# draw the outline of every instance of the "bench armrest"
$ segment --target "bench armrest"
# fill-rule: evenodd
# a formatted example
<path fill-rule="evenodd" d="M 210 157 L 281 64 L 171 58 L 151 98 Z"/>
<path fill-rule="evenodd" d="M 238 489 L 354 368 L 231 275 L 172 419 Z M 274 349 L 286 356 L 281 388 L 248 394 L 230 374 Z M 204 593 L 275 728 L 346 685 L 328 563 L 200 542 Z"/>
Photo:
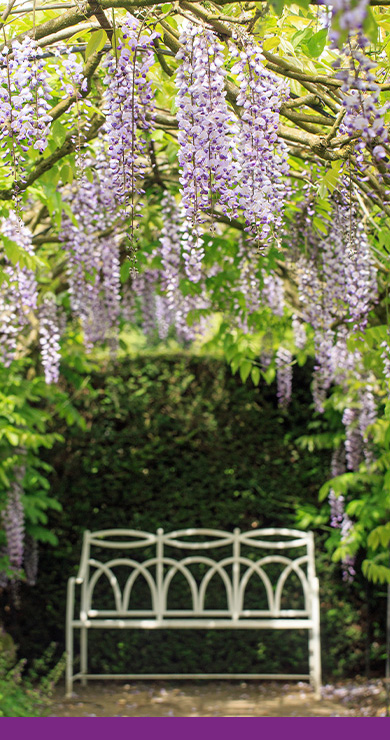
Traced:
<path fill-rule="evenodd" d="M 77 577 L 70 577 L 68 580 L 67 593 L 66 616 L 66 620 L 68 624 L 71 622 L 74 616 L 75 592 L 75 586 L 83 584 L 83 578 Z"/>

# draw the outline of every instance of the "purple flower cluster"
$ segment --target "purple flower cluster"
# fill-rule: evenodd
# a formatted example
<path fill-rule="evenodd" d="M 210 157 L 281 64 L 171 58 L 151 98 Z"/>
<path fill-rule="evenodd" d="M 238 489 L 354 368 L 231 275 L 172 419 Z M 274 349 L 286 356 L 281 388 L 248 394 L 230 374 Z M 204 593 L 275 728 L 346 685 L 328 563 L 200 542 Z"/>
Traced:
<path fill-rule="evenodd" d="M 380 343 L 381 354 L 381 358 L 383 365 L 384 374 L 387 380 L 390 380 L 390 340 L 385 340 Z"/>
<path fill-rule="evenodd" d="M 238 177 L 234 138 L 237 133 L 237 125 L 226 103 L 224 58 L 222 45 L 212 31 L 187 24 L 180 37 L 181 48 L 176 57 L 181 63 L 178 68 L 176 76 L 176 84 L 178 91 L 176 99 L 179 130 L 179 162 L 181 169 L 182 202 L 188 217 L 194 224 L 202 220 L 201 211 L 211 211 L 216 203 L 225 214 L 235 213 L 236 203 L 235 187 Z"/>
<path fill-rule="evenodd" d="M 335 0 L 326 4 L 332 6 L 332 28 L 330 34 L 331 43 L 335 47 L 339 47 L 347 63 L 347 67 L 341 68 L 341 59 L 337 59 L 333 65 L 336 70 L 336 77 L 342 81 L 341 91 L 345 94 L 342 102 L 347 112 L 339 132 L 360 137 L 355 146 L 355 156 L 361 175 L 366 168 L 363 155 L 364 143 L 368 145 L 375 160 L 382 160 L 386 155 L 383 144 L 388 142 L 388 134 L 385 125 L 384 116 L 388 108 L 388 104 L 381 105 L 379 101 L 380 87 L 373 72 L 377 65 L 365 53 L 368 41 L 363 32 L 363 26 L 370 0 Z"/>
<path fill-rule="evenodd" d="M 363 449 L 362 438 L 359 427 L 359 410 L 355 408 L 346 408 L 343 413 L 342 421 L 345 427 L 346 435 L 345 445 L 347 469 L 355 472 L 358 469 L 363 457 Z"/>
<path fill-rule="evenodd" d="M 330 35 L 330 39 L 333 46 L 338 46 L 340 38 L 340 31 L 347 32 L 348 37 L 362 31 L 364 21 L 367 13 L 367 9 L 369 5 L 369 0 L 327 0 L 322 4 L 326 6 L 331 6 L 332 14 L 333 25 Z"/>
<path fill-rule="evenodd" d="M 290 351 L 280 345 L 276 353 L 277 383 L 277 395 L 279 406 L 282 408 L 287 408 L 291 400 L 292 386 L 292 355 Z"/>
<path fill-rule="evenodd" d="M 259 251 L 252 239 L 249 239 L 242 235 L 239 242 L 237 255 L 239 262 L 239 278 L 237 282 L 237 287 L 240 295 L 244 297 L 244 308 L 239 297 L 234 302 L 234 307 L 237 315 L 239 328 L 244 332 L 248 332 L 248 317 L 254 312 L 259 309 L 261 302 L 261 288 L 258 274 L 259 268 Z"/>
<path fill-rule="evenodd" d="M 84 65 L 82 57 L 71 51 L 65 46 L 58 46 L 54 52 L 56 56 L 56 68 L 60 67 L 61 73 L 58 80 L 64 95 L 68 96 L 76 94 L 81 98 L 81 92 L 85 92 L 87 88 L 87 80 L 84 75 Z"/>
<path fill-rule="evenodd" d="M 109 331 L 117 326 L 120 309 L 120 281 L 119 238 L 114 235 L 100 236 L 107 229 L 107 223 L 114 218 L 112 199 L 112 187 L 108 188 L 107 167 L 104 167 L 104 158 L 102 154 L 96 162 L 85 162 L 96 166 L 92 183 L 83 175 L 76 193 L 72 188 L 66 197 L 72 200 L 72 210 L 77 216 L 77 223 L 66 216 L 63 220 L 61 239 L 68 256 L 68 277 L 72 311 L 80 319 L 84 334 L 84 339 L 87 347 L 105 339 Z"/>
<path fill-rule="evenodd" d="M 238 142 L 240 173 L 240 180 L 238 190 L 239 205 L 242 210 L 247 228 L 261 239 L 266 241 L 272 229 L 280 226 L 282 205 L 286 192 L 285 177 L 288 173 L 286 146 L 278 137 L 279 113 L 282 102 L 288 97 L 289 89 L 286 83 L 264 67 L 260 47 L 249 45 L 244 51 L 232 50 L 232 55 L 238 58 L 232 69 L 232 73 L 237 75 L 240 91 L 236 102 L 242 109 Z"/>
<path fill-rule="evenodd" d="M 0 289 L 0 358 L 4 365 L 8 366 L 15 356 L 18 341 L 23 330 L 29 323 L 29 314 L 36 309 L 37 301 L 37 285 L 35 275 L 31 269 L 12 264 L 4 252 L 1 256 L 5 263 L 4 272 L 8 279 L 1 284 Z M 1 233 L 7 239 L 17 244 L 20 249 L 30 255 L 34 253 L 32 242 L 32 234 L 15 212 L 11 211 L 7 219 L 3 219 L 1 226 Z"/>
<path fill-rule="evenodd" d="M 284 300 L 284 284 L 282 279 L 274 272 L 266 273 L 263 269 L 262 276 L 263 283 L 262 294 L 263 298 L 270 308 L 273 314 L 277 316 L 283 316 L 285 303 Z"/>
<path fill-rule="evenodd" d="M 23 491 L 21 483 L 25 473 L 25 468 L 21 466 L 15 469 L 15 476 L 8 491 L 7 502 L 5 507 L 2 512 L 2 519 L 7 541 L 6 548 L 6 553 L 8 556 L 11 568 L 15 573 L 16 579 L 23 565 L 25 527 L 25 518 L 22 500 Z"/>
<path fill-rule="evenodd" d="M 195 283 L 199 283 L 202 277 L 202 265 L 204 254 L 203 239 L 198 226 L 193 224 L 186 218 L 181 225 L 181 242 L 185 273 L 189 280 Z"/>
<path fill-rule="evenodd" d="M 28 533 L 25 538 L 24 549 L 24 569 L 27 583 L 30 587 L 35 585 L 38 571 L 38 562 L 39 558 L 37 541 Z"/>
<path fill-rule="evenodd" d="M 58 322 L 57 307 L 54 294 L 46 294 L 43 299 L 38 311 L 39 319 L 39 335 L 41 351 L 41 357 L 46 383 L 56 383 L 59 377 L 60 353 L 60 335 Z"/>
<path fill-rule="evenodd" d="M 360 406 L 359 423 L 359 429 L 363 442 L 363 450 L 366 463 L 370 464 L 374 459 L 374 454 L 369 436 L 369 432 L 370 426 L 376 422 L 377 418 L 377 406 L 372 381 L 371 383 L 369 378 L 362 388 L 359 393 Z"/>
<path fill-rule="evenodd" d="M 322 259 L 323 280 L 326 287 L 326 304 L 333 321 L 339 318 L 353 325 L 353 328 L 363 331 L 367 323 L 368 315 L 371 305 L 375 302 L 377 295 L 377 270 L 370 249 L 364 227 L 357 213 L 351 205 L 344 202 L 336 202 L 333 209 L 331 227 L 328 235 L 320 244 Z"/>
<path fill-rule="evenodd" d="M 373 157 L 378 161 L 382 160 L 387 156 L 383 144 L 388 144 L 388 134 L 384 117 L 389 106 L 387 102 L 381 105 L 379 99 L 380 87 L 372 70 L 378 66 L 363 53 L 362 48 L 348 46 L 343 50 L 349 67 L 336 71 L 335 77 L 342 80 L 341 92 L 345 93 L 342 101 L 346 111 L 344 119 L 340 128 L 340 133 L 346 133 L 351 136 L 358 136 L 359 140 L 355 142 L 355 157 L 360 170 L 363 174 L 366 167 L 363 156 L 364 144 L 368 145 Z M 365 39 L 360 36 L 357 40 L 364 49 Z"/>
<path fill-rule="evenodd" d="M 307 337 L 304 324 L 298 317 L 295 313 L 292 317 L 292 327 L 295 345 L 298 350 L 304 349 L 307 343 Z"/>
<path fill-rule="evenodd" d="M 342 524 L 344 513 L 344 496 L 342 495 L 336 496 L 332 488 L 329 494 L 329 499 L 331 514 L 330 523 L 332 527 L 340 528 Z M 344 446 L 340 446 L 333 450 L 331 461 L 331 474 L 332 478 L 344 474 L 346 471 L 345 458 L 345 450 Z"/>
<path fill-rule="evenodd" d="M 153 94 L 150 83 L 147 79 L 147 73 L 154 61 L 153 43 L 156 33 L 143 33 L 140 21 L 127 14 L 122 27 L 122 40 L 118 43 L 117 56 L 109 55 L 102 65 L 106 68 L 105 84 L 106 88 L 103 98 L 103 107 L 106 117 L 104 129 L 108 147 L 110 175 L 118 202 L 129 208 L 133 219 L 135 210 L 140 210 L 136 196 L 142 194 L 140 183 L 144 173 L 142 157 L 145 153 L 145 140 L 140 136 L 139 129 L 148 130 L 152 124 Z"/>
<path fill-rule="evenodd" d="M 343 580 L 348 583 L 352 582 L 355 575 L 356 575 L 355 564 L 355 557 L 352 555 L 343 555 L 342 562 Z M 340 530 L 341 538 L 341 543 L 346 543 L 350 537 L 353 531 L 353 524 L 351 520 L 346 512 L 344 512 L 343 519 Z"/>
<path fill-rule="evenodd" d="M 131 291 L 125 290 L 122 302 L 122 314 L 126 320 L 137 321 L 137 303 L 141 314 L 141 325 L 144 332 L 152 337 L 156 335 L 165 340 L 172 327 L 179 342 L 189 342 L 202 335 L 207 327 L 207 318 L 201 316 L 190 324 L 188 320 L 189 314 L 209 308 L 210 302 L 206 295 L 203 273 L 197 276 L 203 289 L 195 294 L 183 295 L 180 289 L 180 281 L 188 275 L 188 239 L 182 238 L 187 236 L 191 227 L 181 208 L 179 209 L 173 197 L 168 194 L 162 200 L 163 222 L 160 239 L 160 249 L 155 249 L 150 258 L 161 258 L 161 269 L 147 268 L 132 277 Z"/>
<path fill-rule="evenodd" d="M 163 223 L 160 236 L 160 250 L 162 270 L 161 286 L 166 298 L 168 311 L 174 311 L 177 303 L 180 279 L 181 247 L 180 231 L 181 229 L 181 221 L 178 208 L 172 195 L 168 194 L 162 199 L 161 208 L 161 212 Z"/>
<path fill-rule="evenodd" d="M 354 370 L 359 359 L 355 354 L 348 351 L 346 341 L 349 326 L 362 331 L 366 328 L 369 311 L 377 295 L 377 271 L 370 250 L 366 234 L 356 211 L 342 198 L 334 203 L 329 233 L 323 238 L 312 244 L 312 254 L 309 258 L 301 257 L 298 263 L 298 283 L 303 319 L 313 327 L 316 362 L 313 387 L 315 405 L 318 411 L 323 411 L 323 405 L 326 393 L 332 382 L 344 382 L 348 372 Z"/>
<path fill-rule="evenodd" d="M 345 543 L 353 530 L 353 524 L 345 509 L 345 499 L 343 495 L 336 496 L 332 488 L 328 498 L 330 506 L 330 523 L 332 527 L 340 529 L 341 543 Z M 339 447 L 333 451 L 331 463 L 331 474 L 333 478 L 346 472 L 345 457 L 345 447 Z M 355 560 L 354 556 L 348 555 L 343 555 L 342 560 L 342 566 L 343 580 L 347 582 L 351 582 L 355 574 L 354 564 Z"/>
<path fill-rule="evenodd" d="M 50 108 L 51 90 L 48 80 L 49 76 L 42 58 L 42 51 L 31 38 L 25 37 L 21 43 L 16 38 L 12 43 L 11 49 L 4 47 L 0 53 L 0 145 L 13 175 L 18 171 L 25 160 L 24 154 L 32 145 L 42 153 L 46 147 L 51 119 L 47 112 Z"/>

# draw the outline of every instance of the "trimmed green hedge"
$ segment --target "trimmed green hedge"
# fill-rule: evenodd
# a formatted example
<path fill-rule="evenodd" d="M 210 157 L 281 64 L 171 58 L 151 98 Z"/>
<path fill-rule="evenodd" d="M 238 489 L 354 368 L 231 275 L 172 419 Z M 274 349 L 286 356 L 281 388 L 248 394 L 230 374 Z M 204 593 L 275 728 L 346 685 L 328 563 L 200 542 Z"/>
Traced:
<path fill-rule="evenodd" d="M 22 608 L 15 619 L 14 611 L 7 626 L 20 646 L 20 653 L 30 658 L 55 639 L 63 650 L 66 588 L 67 578 L 77 571 L 83 529 L 126 527 L 154 531 L 161 525 L 166 531 L 189 526 L 225 529 L 296 525 L 296 508 L 304 503 L 317 506 L 317 491 L 328 475 L 329 459 L 325 453 L 301 451 L 293 441 L 307 432 L 311 416 L 308 371 L 295 368 L 293 400 L 287 413 L 277 409 L 275 387 L 243 385 L 220 360 L 184 355 L 176 356 L 144 356 L 108 367 L 91 378 L 92 389 L 79 393 L 75 404 L 87 423 L 87 432 L 76 428 L 59 429 L 66 441 L 50 452 L 50 463 L 55 466 L 51 492 L 62 504 L 63 512 L 50 512 L 50 525 L 60 541 L 57 548 L 41 547 L 39 581 L 34 589 L 22 588 Z M 91 667 L 96 670 L 178 671 L 178 661 L 182 671 L 306 671 L 306 634 L 300 634 L 192 631 L 153 633 L 130 631 L 106 633 L 96 631 L 91 637 Z M 375 662 L 381 648 L 369 647 L 365 632 L 382 644 L 382 621 L 373 621 L 366 612 L 367 595 L 361 577 L 350 587 L 342 583 L 340 570 L 323 550 L 324 533 L 317 532 L 317 565 L 321 586 L 323 655 L 325 675 L 362 673 L 371 656 Z M 372 612 L 381 615 L 385 605 L 372 594 L 370 598 Z"/>

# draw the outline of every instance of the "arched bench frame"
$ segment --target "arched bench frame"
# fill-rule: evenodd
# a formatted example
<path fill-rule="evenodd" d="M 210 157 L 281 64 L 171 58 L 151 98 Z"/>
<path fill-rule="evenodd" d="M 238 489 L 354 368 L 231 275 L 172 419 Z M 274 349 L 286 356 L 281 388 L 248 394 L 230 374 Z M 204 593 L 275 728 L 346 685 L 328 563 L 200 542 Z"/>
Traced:
<path fill-rule="evenodd" d="M 80 680 L 84 686 L 88 679 L 157 679 L 164 678 L 219 679 L 223 678 L 252 679 L 309 679 L 317 696 L 320 696 L 321 676 L 319 586 L 315 571 L 313 533 L 290 529 L 269 528 L 241 533 L 237 528 L 233 533 L 210 529 L 188 529 L 166 533 L 160 528 L 156 534 L 133 530 L 115 529 L 84 533 L 81 561 L 78 575 L 68 580 L 66 627 L 66 694 L 71 697 L 74 680 Z M 88 674 L 88 631 L 93 628 L 144 629 L 303 629 L 308 630 L 309 674 Z M 188 584 L 193 602 L 189 609 L 167 609 L 167 603 L 170 584 L 176 573 L 182 573 Z M 303 609 L 282 609 L 281 602 L 284 586 L 292 572 L 297 575 L 302 589 Z M 209 584 L 216 575 L 220 576 L 226 588 L 226 609 L 213 610 L 205 607 L 205 596 Z M 250 581 L 256 577 L 260 579 L 267 597 L 268 605 L 265 609 L 244 609 L 245 591 Z M 112 588 L 114 608 L 110 610 L 92 608 L 95 585 L 102 578 L 106 578 L 108 587 Z M 132 587 L 140 576 L 149 585 L 152 609 L 133 608 L 131 601 Z M 103 562 L 93 557 L 93 547 L 126 551 L 126 555 Z M 145 548 L 155 547 L 155 556 L 142 561 L 127 556 L 127 551 Z M 80 672 L 74 673 L 74 629 L 80 629 Z M 129 576 L 122 592 L 115 574 L 116 566 L 124 566 L 129 569 Z M 276 583 L 272 584 L 265 568 L 272 563 L 278 563 L 282 569 Z M 207 570 L 199 583 L 195 578 L 190 566 L 201 562 Z M 209 551 L 217 548 L 230 548 L 232 553 L 219 560 L 211 557 Z M 75 617 L 75 587 L 80 586 L 80 609 Z M 252 551 L 252 559 L 243 554 L 243 549 Z M 179 549 L 191 552 L 180 559 Z M 298 552 L 297 557 L 290 557 L 293 550 Z M 282 551 L 289 551 L 289 557 Z"/>

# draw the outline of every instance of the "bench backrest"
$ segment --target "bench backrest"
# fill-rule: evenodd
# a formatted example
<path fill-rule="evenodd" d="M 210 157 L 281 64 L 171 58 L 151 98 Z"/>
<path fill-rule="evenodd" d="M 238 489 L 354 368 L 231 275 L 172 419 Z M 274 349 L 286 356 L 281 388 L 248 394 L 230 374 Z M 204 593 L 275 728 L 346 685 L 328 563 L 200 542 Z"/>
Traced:
<path fill-rule="evenodd" d="M 310 615 L 315 575 L 313 534 L 292 529 L 258 529 L 241 533 L 238 528 L 231 532 L 209 529 L 188 529 L 166 533 L 160 528 L 156 534 L 141 531 L 112 529 L 94 532 L 85 531 L 78 579 L 82 584 L 82 611 L 90 617 L 142 617 L 217 618 L 243 620 L 247 618 L 302 617 Z M 175 590 L 186 597 L 184 602 L 170 604 L 171 595 Z M 110 594 L 110 602 L 102 598 L 103 591 Z M 219 604 L 212 603 L 215 595 L 219 594 Z M 144 591 L 139 590 L 140 581 L 144 581 Z"/>

